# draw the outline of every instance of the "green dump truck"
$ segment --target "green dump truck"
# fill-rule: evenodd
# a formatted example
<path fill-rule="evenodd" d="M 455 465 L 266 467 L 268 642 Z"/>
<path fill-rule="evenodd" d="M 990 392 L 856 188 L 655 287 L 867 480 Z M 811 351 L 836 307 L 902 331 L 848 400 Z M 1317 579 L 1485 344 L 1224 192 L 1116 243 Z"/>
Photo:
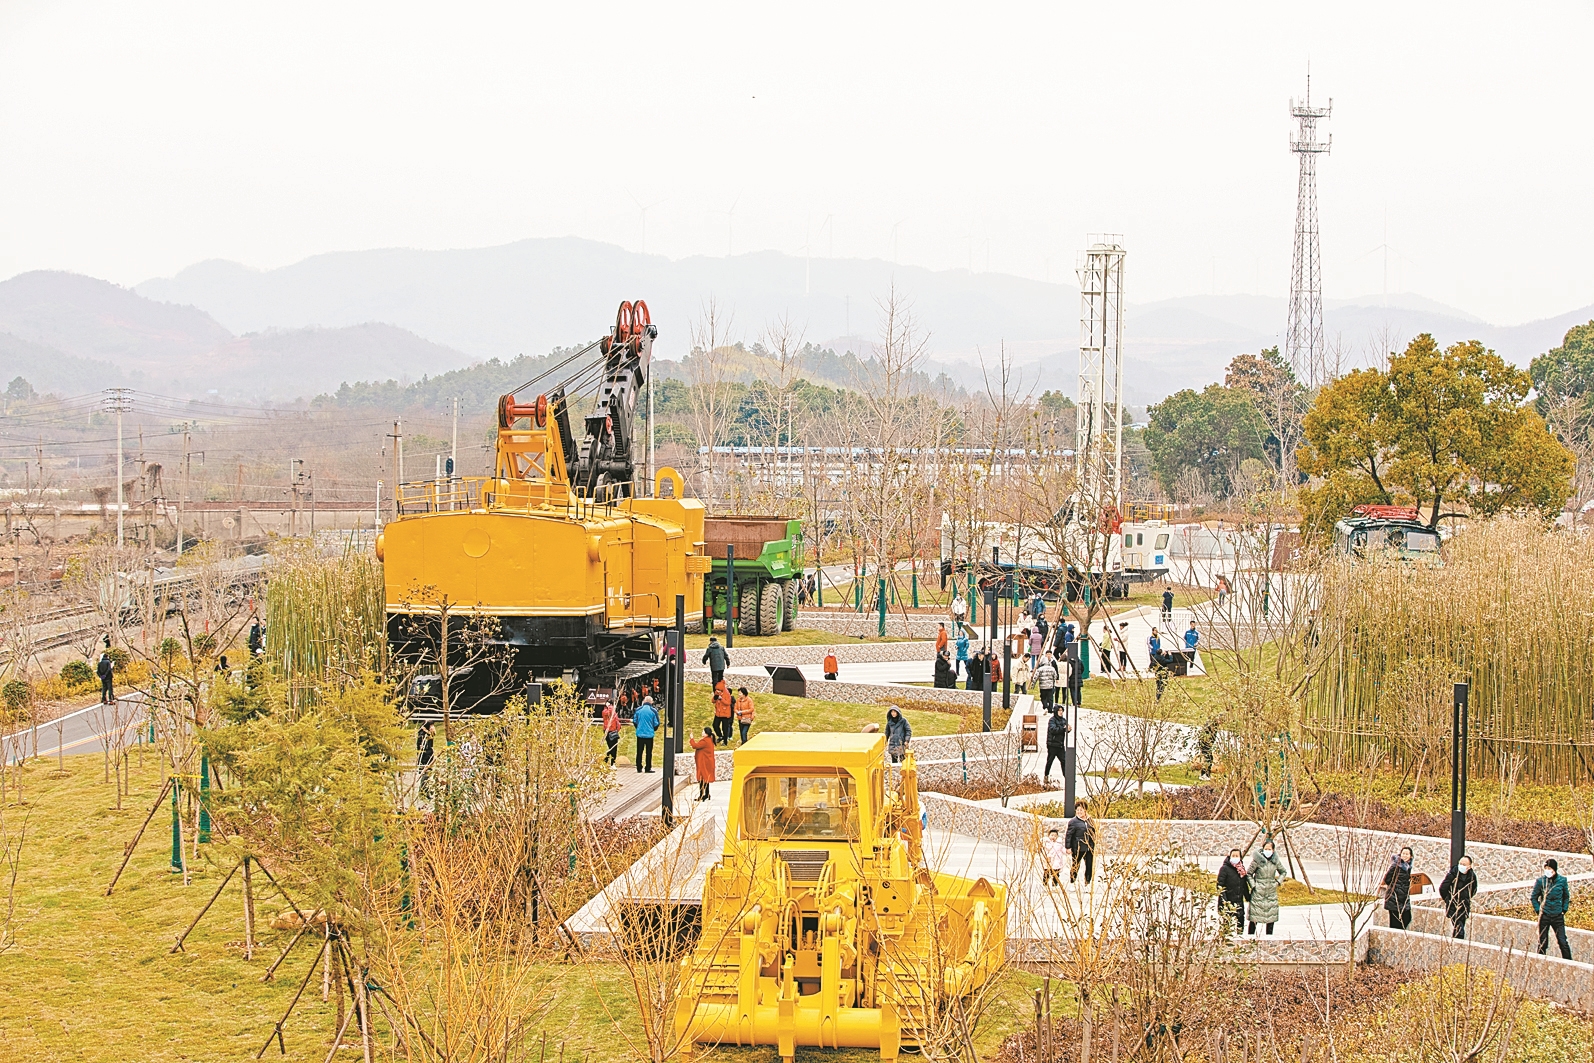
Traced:
<path fill-rule="evenodd" d="M 712 559 L 712 569 L 704 581 L 704 615 L 712 625 L 725 622 L 728 615 L 738 624 L 737 632 L 746 635 L 771 635 L 794 628 L 802 577 L 803 546 L 801 521 L 772 516 L 723 516 L 706 518 L 704 535 L 707 552 Z M 728 595 L 730 567 L 726 548 L 734 547 L 735 596 Z"/>

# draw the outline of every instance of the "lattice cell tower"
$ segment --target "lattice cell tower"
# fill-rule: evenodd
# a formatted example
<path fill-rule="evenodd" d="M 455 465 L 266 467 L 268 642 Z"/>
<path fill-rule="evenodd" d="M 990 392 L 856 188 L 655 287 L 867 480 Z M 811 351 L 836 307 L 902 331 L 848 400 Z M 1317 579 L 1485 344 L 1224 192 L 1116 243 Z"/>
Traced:
<path fill-rule="evenodd" d="M 1290 101 L 1290 114 L 1298 123 L 1296 134 L 1291 140 L 1291 149 L 1299 158 L 1298 192 L 1286 352 L 1297 375 L 1314 388 L 1327 382 L 1324 340 L 1321 263 L 1316 186 L 1317 156 L 1329 153 L 1332 138 L 1318 141 L 1316 123 L 1331 116 L 1332 103 L 1314 108 L 1310 102 L 1310 77 L 1308 73 L 1306 100 L 1302 102 Z"/>
<path fill-rule="evenodd" d="M 1119 235 L 1100 236 L 1083 254 L 1078 272 L 1081 294 L 1081 333 L 1076 445 L 1076 465 L 1082 505 L 1092 509 L 1119 505 L 1122 487 L 1123 381 L 1123 283 L 1125 252 Z"/>

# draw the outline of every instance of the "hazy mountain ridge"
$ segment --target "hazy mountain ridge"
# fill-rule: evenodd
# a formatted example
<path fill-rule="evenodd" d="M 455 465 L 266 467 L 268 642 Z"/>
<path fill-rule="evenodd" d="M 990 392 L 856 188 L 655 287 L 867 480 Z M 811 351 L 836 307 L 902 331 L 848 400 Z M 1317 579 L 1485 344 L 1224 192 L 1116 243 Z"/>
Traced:
<path fill-rule="evenodd" d="M 811 260 L 776 252 L 674 261 L 588 240 L 562 238 L 456 251 L 377 250 L 320 255 L 281 269 L 262 271 L 215 259 L 130 289 L 70 273 L 36 270 L 0 285 L 0 375 L 25 375 L 41 390 L 80 393 L 120 383 L 178 396 L 214 393 L 235 401 L 286 401 L 336 393 L 342 384 L 366 384 L 365 400 L 377 399 L 369 385 L 430 380 L 498 356 L 501 364 L 590 341 L 607 329 L 620 297 L 646 298 L 659 329 L 660 374 L 678 376 L 695 321 L 710 294 L 733 321 L 728 335 L 751 349 L 774 319 L 786 314 L 815 348 L 866 359 L 873 353 L 883 298 L 895 284 L 928 342 L 923 371 L 973 393 L 986 389 L 980 359 L 993 366 L 1003 346 L 1016 366 L 1019 391 L 1076 390 L 1079 298 L 1073 287 L 996 274 L 900 267 L 878 260 Z M 1233 355 L 1281 343 L 1287 304 L 1281 297 L 1198 295 L 1127 306 L 1124 391 L 1129 402 L 1142 403 L 1219 379 Z M 1496 326 L 1421 296 L 1405 293 L 1362 300 L 1328 300 L 1325 323 L 1332 364 L 1351 369 L 1427 330 L 1443 343 L 1476 337 L 1519 366 L 1558 344 L 1568 327 L 1594 318 L 1594 306 L 1518 326 Z M 814 364 L 802 375 L 830 386 L 856 386 L 855 369 Z"/>
<path fill-rule="evenodd" d="M 36 271 L 0 283 L 0 374 L 24 376 L 40 392 L 78 394 L 124 384 L 180 397 L 209 392 L 244 401 L 289 401 L 333 389 L 350 378 L 412 379 L 469 363 L 469 357 L 387 323 L 367 322 L 340 328 L 270 328 L 237 337 L 198 307 L 155 301 L 105 281 L 62 272 Z"/>

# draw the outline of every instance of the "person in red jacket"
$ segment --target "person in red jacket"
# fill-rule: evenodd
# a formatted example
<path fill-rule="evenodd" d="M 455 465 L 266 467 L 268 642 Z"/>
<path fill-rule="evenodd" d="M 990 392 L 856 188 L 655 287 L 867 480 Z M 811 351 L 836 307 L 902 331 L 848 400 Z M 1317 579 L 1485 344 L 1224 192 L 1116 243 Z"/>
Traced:
<path fill-rule="evenodd" d="M 705 726 L 701 736 L 690 740 L 689 744 L 694 750 L 695 767 L 699 789 L 697 798 L 700 802 L 710 798 L 710 785 L 715 779 L 715 738 L 711 728 Z"/>
<path fill-rule="evenodd" d="M 713 705 L 714 719 L 712 733 L 717 742 L 728 744 L 732 736 L 734 708 L 734 699 L 727 684 L 721 680 L 715 684 L 713 694 Z"/>
<path fill-rule="evenodd" d="M 827 652 L 823 664 L 824 676 L 826 680 L 837 680 L 839 673 L 839 662 L 834 652 Z"/>

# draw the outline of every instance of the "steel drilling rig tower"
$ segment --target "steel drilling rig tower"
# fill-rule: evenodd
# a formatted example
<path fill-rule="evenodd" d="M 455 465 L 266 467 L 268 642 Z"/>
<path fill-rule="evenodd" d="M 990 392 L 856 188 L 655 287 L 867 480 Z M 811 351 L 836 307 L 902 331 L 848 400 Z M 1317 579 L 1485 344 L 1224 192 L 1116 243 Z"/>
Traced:
<path fill-rule="evenodd" d="M 1330 117 L 1332 106 L 1314 107 L 1310 104 L 1310 77 L 1308 73 L 1306 99 L 1299 103 L 1290 99 L 1290 114 L 1299 124 L 1290 144 L 1299 159 L 1298 188 L 1286 353 L 1297 375 L 1314 388 L 1327 382 L 1324 341 L 1321 264 L 1316 186 L 1317 156 L 1329 153 L 1332 138 L 1318 141 L 1316 122 Z"/>
<path fill-rule="evenodd" d="M 1081 291 L 1081 330 L 1076 447 L 1076 463 L 1081 505 L 1095 509 L 1119 506 L 1122 491 L 1123 283 L 1125 251 L 1118 235 L 1103 235 L 1084 252 L 1078 274 Z"/>

